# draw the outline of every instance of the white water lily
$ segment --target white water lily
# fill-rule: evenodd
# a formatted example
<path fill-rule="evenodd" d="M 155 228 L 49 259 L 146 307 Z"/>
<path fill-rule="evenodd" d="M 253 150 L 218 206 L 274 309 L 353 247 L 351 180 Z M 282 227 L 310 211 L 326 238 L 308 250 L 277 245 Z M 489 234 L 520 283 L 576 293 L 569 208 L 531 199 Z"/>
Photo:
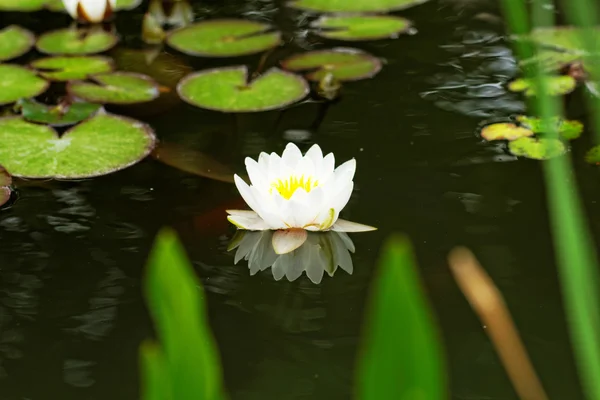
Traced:
<path fill-rule="evenodd" d="M 65 9 L 73 18 L 89 22 L 96 23 L 101 22 L 109 16 L 116 7 L 116 0 L 62 0 Z"/>
<path fill-rule="evenodd" d="M 349 274 L 353 274 L 353 264 L 350 253 L 355 251 L 354 244 L 346 233 L 330 231 L 322 233 L 310 232 L 305 243 L 295 250 L 286 254 L 277 254 L 272 245 L 273 230 L 259 232 L 239 231 L 232 240 L 227 250 L 231 251 L 237 249 L 234 261 L 235 265 L 242 259 L 247 261 L 251 276 L 270 267 L 275 280 L 280 280 L 285 276 L 289 282 L 296 280 L 304 273 L 313 283 L 318 284 L 322 281 L 325 271 L 331 278 L 339 266 Z"/>
<path fill-rule="evenodd" d="M 289 142 L 281 157 L 275 153 L 261 153 L 257 161 L 247 157 L 245 162 L 251 185 L 237 175 L 234 176 L 236 186 L 246 202 L 253 211 L 239 210 L 228 210 L 228 220 L 239 228 L 249 230 L 280 230 L 273 238 L 273 244 L 280 255 L 299 247 L 306 239 L 306 231 L 330 231 L 357 232 L 375 230 L 373 227 L 355 223 L 338 218 L 340 211 L 347 205 L 353 190 L 353 179 L 356 168 L 356 162 L 353 158 L 334 169 L 335 160 L 332 152 L 324 156 L 318 144 L 313 145 L 304 156 L 295 144 Z"/>

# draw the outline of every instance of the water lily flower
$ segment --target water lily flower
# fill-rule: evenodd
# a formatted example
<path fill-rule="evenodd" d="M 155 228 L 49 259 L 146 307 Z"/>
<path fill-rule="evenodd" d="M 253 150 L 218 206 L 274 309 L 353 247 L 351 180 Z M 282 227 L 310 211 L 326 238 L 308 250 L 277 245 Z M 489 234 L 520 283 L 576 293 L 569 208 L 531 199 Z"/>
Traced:
<path fill-rule="evenodd" d="M 256 232 L 248 231 L 239 231 L 231 241 L 227 251 L 236 250 L 234 262 L 236 264 L 243 259 L 247 261 L 251 276 L 270 267 L 274 279 L 278 281 L 285 277 L 291 282 L 299 278 L 304 273 L 313 283 L 318 284 L 322 281 L 325 272 L 332 278 L 339 266 L 349 274 L 353 274 L 353 264 L 351 255 L 355 250 L 354 244 L 348 235 L 343 232 L 330 231 L 323 233 L 309 232 L 307 241 L 297 249 L 286 254 L 277 254 L 272 245 L 273 230 Z"/>
<path fill-rule="evenodd" d="M 247 157 L 245 162 L 251 185 L 237 175 L 234 176 L 235 183 L 241 195 L 252 211 L 242 210 L 227 210 L 229 221 L 241 229 L 250 230 L 278 230 L 273 236 L 273 245 L 277 254 L 283 254 L 298 248 L 307 238 L 307 231 L 328 231 L 357 232 L 374 230 L 377 228 L 340 219 L 339 214 L 349 200 L 353 190 L 353 179 L 357 163 L 353 158 L 334 169 L 335 159 L 331 152 L 324 157 L 321 148 L 315 143 L 304 156 L 295 144 L 289 142 L 281 157 L 275 153 L 261 153 L 257 161 Z"/>
<path fill-rule="evenodd" d="M 116 0 L 62 0 L 64 6 L 67 12 L 75 19 L 95 23 L 101 22 L 109 17 L 116 6 Z"/>

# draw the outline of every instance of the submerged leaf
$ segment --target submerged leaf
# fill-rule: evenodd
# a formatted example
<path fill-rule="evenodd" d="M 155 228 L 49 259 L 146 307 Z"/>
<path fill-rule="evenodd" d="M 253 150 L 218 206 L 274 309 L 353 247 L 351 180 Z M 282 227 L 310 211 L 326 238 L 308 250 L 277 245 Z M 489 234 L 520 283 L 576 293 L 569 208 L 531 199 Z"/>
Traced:
<path fill-rule="evenodd" d="M 538 139 L 525 137 L 509 142 L 509 151 L 514 155 L 539 160 L 545 160 L 562 155 L 568 150 L 565 145 L 561 140 L 549 138 L 542 138 Z"/>
<path fill-rule="evenodd" d="M 17 117 L 0 118 L 0 154 L 0 164 L 4 165 L 15 176 L 34 178 L 76 179 L 104 175 L 127 167 L 143 159 L 154 147 L 155 135 L 149 126 L 138 121 L 123 117 L 107 114 L 97 114 L 97 115 L 75 126 L 59 137 L 56 131 L 48 126 L 31 123 Z"/>
<path fill-rule="evenodd" d="M 26 120 L 34 122 L 46 124 L 54 126 L 65 126 L 74 124 L 83 120 L 95 114 L 101 107 L 101 105 L 83 102 L 77 102 L 69 104 L 47 105 L 36 101 L 32 99 L 21 99 L 18 103 L 21 113 Z"/>
<path fill-rule="evenodd" d="M 49 87 L 49 82 L 37 76 L 35 72 L 27 68 L 18 65 L 8 64 L 0 64 L 0 105 L 9 104 L 14 102 L 22 98 L 27 98 L 34 97 L 44 92 Z"/>
<path fill-rule="evenodd" d="M 70 81 L 66 90 L 74 97 L 97 103 L 128 104 L 147 102 L 152 100 L 158 97 L 160 93 L 157 84 L 149 77 L 145 75 L 127 72 L 112 72 L 114 73 L 99 74 L 89 78 L 95 82 L 79 81 Z"/>
<path fill-rule="evenodd" d="M 35 36 L 29 31 L 19 26 L 11 25 L 0 31 L 0 61 L 6 61 L 18 57 L 27 53 L 31 48 L 35 42 Z"/>
<path fill-rule="evenodd" d="M 227 112 L 254 112 L 270 110 L 281 108 L 296 102 L 305 97 L 308 92 L 308 85 L 301 77 L 275 68 L 271 69 L 252 81 L 248 82 L 248 71 L 246 66 L 236 66 L 205 70 L 189 75 L 180 82 L 177 89 L 182 99 L 190 104 L 203 108 Z"/>
<path fill-rule="evenodd" d="M 172 47 L 184 53 L 197 56 L 224 57 L 239 56 L 257 53 L 277 46 L 281 40 L 281 34 L 272 30 L 270 25 L 247 20 L 229 19 L 218 19 L 200 22 L 174 31 L 167 37 L 167 43 Z"/>
<path fill-rule="evenodd" d="M 484 139 L 488 141 L 499 140 L 515 140 L 522 137 L 526 137 L 534 135 L 533 131 L 524 127 L 518 126 L 512 123 L 496 123 L 485 126 L 481 131 L 480 134 Z"/>
<path fill-rule="evenodd" d="M 80 29 L 80 30 L 68 28 L 48 32 L 40 36 L 36 44 L 37 49 L 43 53 L 55 55 L 83 55 L 103 52 L 110 49 L 117 43 L 118 39 L 116 35 L 97 29 L 92 30 Z"/>
<path fill-rule="evenodd" d="M 553 95 L 554 96 L 566 94 L 572 92 L 576 87 L 577 83 L 574 78 L 568 75 L 562 75 L 558 76 L 547 76 L 543 78 L 546 82 L 546 87 L 549 95 Z M 517 92 L 523 92 L 527 96 L 535 96 L 536 94 L 535 81 L 529 78 L 519 78 L 509 83 L 508 87 L 510 91 Z"/>
<path fill-rule="evenodd" d="M 56 81 L 64 81 L 85 79 L 91 75 L 109 72 L 115 69 L 111 58 L 100 56 L 56 56 L 54 57 L 49 57 L 36 60 L 30 64 L 34 68 L 38 69 L 43 77 Z"/>
<path fill-rule="evenodd" d="M 317 34 L 326 38 L 351 41 L 370 40 L 396 37 L 401 33 L 405 32 L 412 26 L 409 20 L 399 17 L 383 15 L 351 15 L 349 16 L 324 16 L 312 23 L 311 27 L 318 29 Z"/>
<path fill-rule="evenodd" d="M 332 77 L 342 81 L 353 81 L 372 77 L 378 73 L 381 69 L 381 61 L 377 58 L 369 54 L 357 49 L 340 47 L 327 50 L 320 50 L 297 54 L 286 59 L 281 62 L 282 67 L 288 70 L 295 71 L 307 71 L 307 78 L 313 81 L 319 81 L 328 74 L 332 74 Z"/>

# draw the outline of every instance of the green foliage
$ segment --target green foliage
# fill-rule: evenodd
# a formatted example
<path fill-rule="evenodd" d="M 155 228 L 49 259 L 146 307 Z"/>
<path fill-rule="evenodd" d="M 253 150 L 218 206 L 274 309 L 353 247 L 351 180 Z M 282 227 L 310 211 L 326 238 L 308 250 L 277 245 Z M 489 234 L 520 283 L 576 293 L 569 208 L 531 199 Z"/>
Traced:
<path fill-rule="evenodd" d="M 115 69 L 111 58 L 100 56 L 57 56 L 53 57 L 49 57 L 36 60 L 29 65 L 41 71 L 40 74 L 45 78 L 56 81 L 64 81 L 81 79 L 85 79 L 91 75 L 109 72 Z"/>
<path fill-rule="evenodd" d="M 495 123 L 493 124 L 487 125 L 481 130 L 480 134 L 484 139 L 488 141 L 501 140 L 506 140 L 510 141 L 518 139 L 522 137 L 526 137 L 534 135 L 533 131 L 525 127 L 519 126 L 513 123 Z"/>
<path fill-rule="evenodd" d="M 363 400 L 397 399 L 401 400 L 430 399 L 441 400 L 447 397 L 445 369 L 440 341 L 431 318 L 429 307 L 422 291 L 411 247 L 406 239 L 394 237 L 384 247 L 379 266 L 379 270 L 371 290 L 370 306 L 362 352 L 358 367 L 358 379 L 357 398 Z"/>
<path fill-rule="evenodd" d="M 312 23 L 311 26 L 317 29 L 317 34 L 323 37 L 333 39 L 351 41 L 383 39 L 393 37 L 401 33 L 405 32 L 411 27 L 411 23 L 406 19 L 399 17 L 383 15 L 352 15 L 348 16 L 324 16 Z"/>
<path fill-rule="evenodd" d="M 561 75 L 559 76 L 547 76 L 543 77 L 549 95 L 557 96 L 566 94 L 572 92 L 576 87 L 577 83 L 573 77 L 566 75 Z M 523 92 L 527 96 L 537 96 L 537 91 L 536 86 L 533 80 L 528 78 L 520 78 L 509 83 L 508 88 L 514 92 Z"/>
<path fill-rule="evenodd" d="M 539 138 L 539 139 L 527 137 L 523 137 L 510 142 L 509 147 L 510 152 L 515 155 L 538 160 L 547 160 L 551 158 L 559 156 L 565 153 L 567 149 L 563 142 L 557 139 L 549 138 Z"/>
<path fill-rule="evenodd" d="M 46 4 L 49 0 L 0 0 L 0 11 L 25 11 L 23 12 L 36 11 L 42 9 Z"/>
<path fill-rule="evenodd" d="M 80 30 L 68 28 L 47 32 L 39 37 L 36 44 L 36 48 L 43 53 L 55 55 L 84 55 L 102 52 L 110 49 L 117 43 L 118 37 L 114 34 L 97 29 L 91 30 L 80 29 Z"/>
<path fill-rule="evenodd" d="M 6 61 L 20 56 L 28 52 L 35 42 L 35 36 L 29 31 L 16 25 L 12 25 L 0 30 L 0 61 Z"/>
<path fill-rule="evenodd" d="M 158 236 L 148 262 L 145 290 L 147 302 L 157 330 L 160 346 L 146 342 L 141 348 L 142 372 L 144 400 L 219 400 L 224 398 L 222 384 L 220 364 L 214 341 L 208 327 L 208 323 L 204 305 L 204 294 L 184 251 L 174 232 L 164 229 Z"/>
<path fill-rule="evenodd" d="M 100 109 L 101 105 L 82 102 L 76 102 L 71 104 L 49 105 L 38 102 L 32 99 L 22 99 L 17 104 L 18 108 L 22 116 L 28 121 L 57 126 L 65 126 L 74 124 L 83 120 L 93 115 Z"/>
<path fill-rule="evenodd" d="M 145 75 L 127 72 L 113 72 L 109 73 L 95 75 L 90 79 L 94 82 L 84 81 L 73 81 L 69 82 L 67 90 L 74 97 L 97 103 L 130 104 L 150 101 L 158 97 L 160 93 L 157 84 L 149 77 Z"/>
<path fill-rule="evenodd" d="M 12 103 L 22 98 L 27 98 L 36 96 L 44 92 L 48 87 L 49 83 L 45 80 L 37 76 L 35 72 L 31 70 L 21 66 L 10 64 L 0 64 L 0 77 L 2 77 L 0 84 L 0 105 Z"/>
<path fill-rule="evenodd" d="M 420 4 L 424 3 L 428 0 L 340 0 L 292 0 L 291 6 L 301 9 L 318 12 L 328 12 L 332 13 L 337 12 L 341 13 L 358 12 L 386 12 L 408 8 Z"/>

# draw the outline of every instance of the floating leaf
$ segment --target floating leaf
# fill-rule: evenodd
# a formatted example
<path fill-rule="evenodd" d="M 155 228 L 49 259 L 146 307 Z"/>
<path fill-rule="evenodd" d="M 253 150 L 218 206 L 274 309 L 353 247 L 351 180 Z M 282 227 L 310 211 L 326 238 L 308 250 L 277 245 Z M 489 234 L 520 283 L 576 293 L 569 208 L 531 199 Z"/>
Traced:
<path fill-rule="evenodd" d="M 97 115 L 73 127 L 61 136 L 51 127 L 28 122 L 18 117 L 0 118 L 0 162 L 15 176 L 34 178 L 47 178 L 70 179 L 90 177 L 104 175 L 127 167 L 144 158 L 154 147 L 155 139 L 154 134 L 149 126 L 133 119 L 107 114 L 97 114 Z"/>
<path fill-rule="evenodd" d="M 44 92 L 48 87 L 49 83 L 45 80 L 37 76 L 35 72 L 31 70 L 21 66 L 10 64 L 0 64 L 0 105 L 12 103 L 22 98 L 34 97 Z"/>
<path fill-rule="evenodd" d="M 97 83 L 82 81 L 71 81 L 68 85 L 67 90 L 72 96 L 92 102 L 100 103 L 129 104 L 151 101 L 159 96 L 159 90 L 157 85 L 152 79 L 145 75 L 126 72 L 114 72 L 111 73 L 95 75 L 89 79 Z"/>
<path fill-rule="evenodd" d="M 42 9 L 46 4 L 50 0 L 0 0 L 0 11 L 21 11 L 25 12 L 36 11 Z"/>
<path fill-rule="evenodd" d="M 546 82 L 546 87 L 549 95 L 563 95 L 572 92 L 575 88 L 577 83 L 573 77 L 566 75 L 562 75 L 558 76 L 547 76 L 543 78 Z M 525 92 L 525 96 L 532 96 L 536 95 L 534 84 L 536 83 L 531 79 L 527 78 L 519 78 L 509 83 L 508 88 L 514 92 Z"/>
<path fill-rule="evenodd" d="M 496 123 L 485 126 L 481 131 L 480 134 L 484 139 L 488 141 L 499 140 L 506 140 L 510 141 L 515 140 L 522 137 L 526 137 L 534 135 L 533 131 L 524 127 L 518 126 L 512 123 Z"/>
<path fill-rule="evenodd" d="M 299 76 L 273 68 L 252 81 L 248 83 L 248 70 L 246 66 L 238 66 L 205 70 L 189 75 L 179 83 L 177 90 L 183 100 L 198 107 L 227 112 L 256 112 L 281 108 L 298 101 L 305 97 L 309 90 L 307 83 Z"/>
<path fill-rule="evenodd" d="M 286 69 L 293 71 L 308 71 L 307 78 L 314 81 L 320 81 L 326 74 L 332 74 L 337 80 L 348 81 L 358 80 L 372 77 L 378 73 L 381 69 L 381 61 L 377 58 L 367 53 L 357 49 L 340 47 L 327 50 L 321 50 L 313 51 L 292 56 L 281 62 L 281 65 Z"/>
<path fill-rule="evenodd" d="M 21 113 L 24 118 L 29 121 L 56 126 L 65 126 L 74 124 L 88 118 L 97 112 L 101 107 L 101 105 L 84 102 L 77 102 L 70 104 L 49 105 L 41 103 L 31 99 L 21 99 L 18 104 L 21 109 Z"/>
<path fill-rule="evenodd" d="M 567 150 L 564 144 L 561 140 L 550 138 L 542 138 L 538 139 L 526 137 L 509 142 L 509 151 L 514 155 L 539 160 L 546 160 L 564 154 Z"/>
<path fill-rule="evenodd" d="M 276 46 L 281 42 L 281 36 L 279 32 L 272 31 L 270 25 L 247 20 L 229 19 L 220 19 L 201 22 L 173 31 L 167 38 L 167 43 L 172 47 L 182 52 L 190 55 L 210 57 L 226 57 L 246 55 L 261 52 Z"/>
<path fill-rule="evenodd" d="M 129 10 L 135 8 L 141 4 L 143 0 L 116 0 L 116 4 L 115 11 L 122 10 Z M 62 0 L 44 0 L 47 4 L 46 6 L 49 10 L 59 12 L 66 12 L 65 8 L 64 8 Z M 19 0 L 11 0 L 14 1 L 21 1 Z M 27 1 L 33 1 L 29 0 Z"/>
<path fill-rule="evenodd" d="M 82 29 L 78 30 L 74 29 L 61 29 L 46 33 L 40 36 L 36 44 L 37 49 L 42 53 L 60 55 L 83 55 L 97 53 L 105 51 L 111 48 L 117 43 L 118 39 L 116 35 L 98 29 L 90 30 Z"/>
<path fill-rule="evenodd" d="M 582 134 L 584 127 L 581 122 L 573 120 L 564 120 L 561 118 L 555 117 L 550 120 L 550 124 L 555 124 L 560 138 L 567 140 L 572 140 L 577 138 Z M 538 134 L 542 134 L 547 133 L 543 125 L 541 118 L 522 116 L 518 116 L 516 119 L 520 124 Z"/>
<path fill-rule="evenodd" d="M 585 157 L 585 161 L 591 164 L 593 164 L 600 165 L 600 146 L 595 146 L 589 150 L 586 154 Z"/>
<path fill-rule="evenodd" d="M 230 168 L 209 155 L 186 146 L 168 142 L 160 141 L 152 153 L 152 156 L 157 160 L 167 165 L 189 173 L 215 180 L 230 183 L 234 183 L 234 171 Z"/>
<path fill-rule="evenodd" d="M 585 47 L 581 40 L 584 31 L 579 28 L 571 26 L 562 26 L 560 27 L 544 27 L 534 29 L 528 37 L 530 39 L 537 44 L 546 47 L 572 53 L 585 54 Z M 596 37 L 600 36 L 600 28 L 597 27 L 593 30 Z"/>
<path fill-rule="evenodd" d="M 16 25 L 12 25 L 0 30 L 0 61 L 4 61 L 19 57 L 29 51 L 35 42 L 35 36 L 29 31 Z"/>
<path fill-rule="evenodd" d="M 49 57 L 36 60 L 29 65 L 41 71 L 41 75 L 48 79 L 58 81 L 78 80 L 85 79 L 91 75 L 109 72 L 114 69 L 113 63 L 110 58 L 101 56 L 58 56 L 54 57 Z"/>
<path fill-rule="evenodd" d="M 384 38 L 397 37 L 400 33 L 405 32 L 412 26 L 409 20 L 399 17 L 383 15 L 363 15 L 351 16 L 324 16 L 315 21 L 311 25 L 312 27 L 318 29 L 317 34 L 325 38 L 352 41 L 382 39 Z"/>
<path fill-rule="evenodd" d="M 424 3 L 428 0 L 293 0 L 288 4 L 292 7 L 315 12 L 343 13 L 358 12 L 385 12 L 405 9 L 420 4 Z"/>
<path fill-rule="evenodd" d="M 12 183 L 12 179 L 9 173 L 0 165 L 0 206 L 4 205 L 10 198 L 12 191 L 10 187 Z"/>

